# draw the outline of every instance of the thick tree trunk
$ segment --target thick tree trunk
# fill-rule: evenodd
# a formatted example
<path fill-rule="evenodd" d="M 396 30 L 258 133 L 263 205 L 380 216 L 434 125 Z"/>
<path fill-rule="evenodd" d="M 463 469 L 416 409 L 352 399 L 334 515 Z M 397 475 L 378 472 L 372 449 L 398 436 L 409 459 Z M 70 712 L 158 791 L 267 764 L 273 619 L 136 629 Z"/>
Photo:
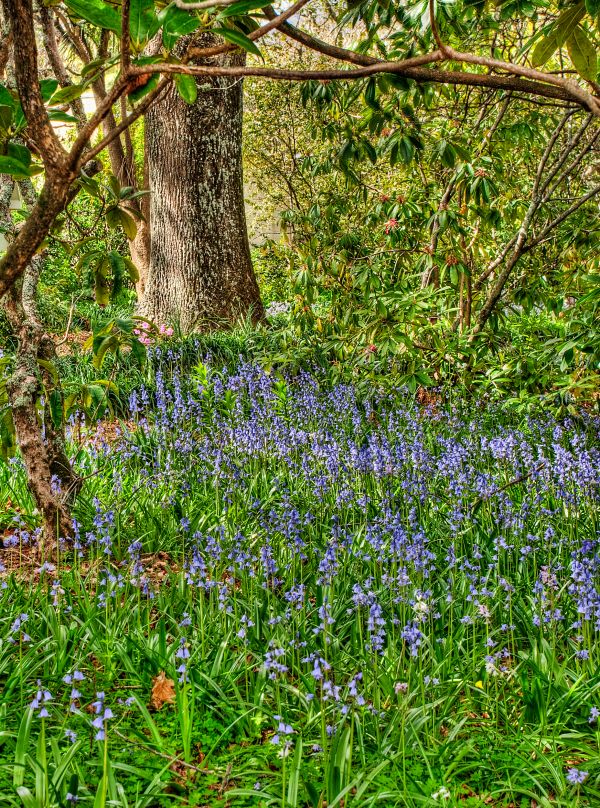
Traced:
<path fill-rule="evenodd" d="M 194 105 L 187 105 L 173 88 L 161 103 L 150 110 L 146 118 L 147 148 L 149 174 L 151 237 L 151 260 L 141 313 L 158 323 L 177 321 L 185 331 L 224 325 L 250 315 L 255 322 L 263 317 L 264 312 L 251 262 L 244 208 L 241 143 L 242 133 L 242 82 L 228 79 L 198 80 L 198 99 Z M 243 64 L 243 55 L 238 53 L 219 57 L 225 64 Z"/>

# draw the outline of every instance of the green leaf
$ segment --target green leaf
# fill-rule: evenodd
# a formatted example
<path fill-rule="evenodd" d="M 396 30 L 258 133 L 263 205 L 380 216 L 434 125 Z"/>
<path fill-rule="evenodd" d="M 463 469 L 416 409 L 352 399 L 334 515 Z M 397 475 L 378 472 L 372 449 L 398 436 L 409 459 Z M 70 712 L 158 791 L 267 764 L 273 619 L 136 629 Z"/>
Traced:
<path fill-rule="evenodd" d="M 23 714 L 20 725 L 17 738 L 14 758 L 13 775 L 13 785 L 16 789 L 23 784 L 25 773 L 25 764 L 33 715 L 33 710 L 29 707 Z"/>
<path fill-rule="evenodd" d="M 239 0 L 239 1 L 224 9 L 219 14 L 219 18 L 221 19 L 244 15 L 254 10 L 265 7 L 269 3 L 265 3 L 264 0 Z"/>
<path fill-rule="evenodd" d="M 107 352 L 110 350 L 115 350 L 118 345 L 118 339 L 116 335 L 110 335 L 102 340 L 99 345 L 94 347 L 94 353 L 92 363 L 95 368 L 99 370 L 102 365 Z"/>
<path fill-rule="evenodd" d="M 598 67 L 598 59 L 595 47 L 581 27 L 577 27 L 567 41 L 567 49 L 571 60 L 575 68 L 581 77 L 591 81 L 595 81 L 597 77 Z"/>
<path fill-rule="evenodd" d="M 50 414 L 52 421 L 56 428 L 60 429 L 63 422 L 63 402 L 60 390 L 54 389 L 50 391 L 48 398 L 48 405 Z"/>
<path fill-rule="evenodd" d="M 62 782 L 68 773 L 73 759 L 76 755 L 82 745 L 82 741 L 77 741 L 70 746 L 65 754 L 61 756 L 60 761 L 56 767 L 51 782 L 54 789 L 58 789 L 62 784 Z M 72 774 L 70 778 L 70 785 L 69 789 L 72 794 L 76 794 L 78 789 L 78 779 L 76 774 Z"/>
<path fill-rule="evenodd" d="M 152 740 L 157 747 L 161 748 L 163 741 L 161 734 L 156 724 L 152 718 L 148 710 L 141 700 L 137 696 L 133 695 L 136 705 L 139 710 L 147 728 L 152 736 Z"/>
<path fill-rule="evenodd" d="M 109 304 L 110 300 L 110 285 L 108 280 L 110 276 L 110 268 L 107 261 L 105 260 L 98 265 L 94 274 L 94 281 L 95 297 L 96 301 L 99 306 L 105 306 Z"/>
<path fill-rule="evenodd" d="M 146 347 L 136 338 L 132 339 L 130 344 L 132 353 L 139 367 L 143 368 L 147 358 L 147 354 Z"/>
<path fill-rule="evenodd" d="M 117 177 L 113 174 L 108 174 L 107 180 L 108 188 L 112 195 L 116 199 L 120 199 L 121 186 L 119 181 Z"/>
<path fill-rule="evenodd" d="M 139 50 L 156 34 L 160 26 L 160 21 L 154 9 L 154 0 L 131 0 L 130 7 L 130 35 L 136 49 Z"/>
<path fill-rule="evenodd" d="M 81 76 L 84 78 L 92 74 L 101 67 L 114 60 L 114 58 L 110 60 L 104 57 L 93 60 L 86 64 L 81 68 Z"/>
<path fill-rule="evenodd" d="M 100 28 L 110 30 L 118 34 L 121 34 L 121 16 L 114 6 L 100 0 L 66 0 L 66 6 L 77 17 L 87 21 Z"/>
<path fill-rule="evenodd" d="M 67 123 L 76 123 L 77 119 L 73 116 L 61 110 L 49 110 L 48 116 L 51 121 L 57 121 Z"/>
<path fill-rule="evenodd" d="M 55 79 L 44 79 L 40 81 L 40 88 L 42 99 L 47 103 L 57 90 L 59 85 L 58 81 Z"/>
<path fill-rule="evenodd" d="M 179 94 L 184 101 L 189 104 L 194 104 L 197 98 L 198 89 L 197 86 L 196 81 L 193 76 L 182 74 L 177 74 L 174 79 L 176 88 Z"/>
<path fill-rule="evenodd" d="M 7 88 L 4 84 L 0 83 L 0 104 L 3 105 L 8 106 L 14 111 L 17 109 L 18 104 L 15 98 Z"/>
<path fill-rule="evenodd" d="M 4 155 L 0 155 L 0 174 L 7 174 L 19 179 L 30 177 L 29 171 L 29 167 L 15 158 Z"/>
<path fill-rule="evenodd" d="M 134 218 L 128 213 L 121 209 L 119 209 L 121 218 L 121 224 L 125 233 L 127 237 L 130 241 L 136 238 L 137 232 L 137 225 Z"/>
<path fill-rule="evenodd" d="M 4 412 L 0 411 L 0 457 L 5 461 L 15 456 L 16 452 L 16 434 L 12 415 L 10 409 L 6 409 Z"/>
<path fill-rule="evenodd" d="M 108 253 L 107 258 L 113 277 L 113 295 L 115 292 L 115 287 L 120 286 L 122 278 L 125 273 L 125 265 L 123 257 L 116 251 L 114 250 Z"/>
<path fill-rule="evenodd" d="M 13 122 L 13 108 L 5 104 L 0 104 L 0 130 L 5 133 L 8 133 L 10 129 Z"/>
<path fill-rule="evenodd" d="M 563 45 L 579 22 L 585 13 L 585 8 L 582 1 L 575 6 L 570 7 L 563 12 L 556 20 L 551 27 L 548 33 L 539 41 L 534 50 L 531 58 L 533 66 L 540 66 L 546 63 L 557 49 Z"/>
<path fill-rule="evenodd" d="M 195 12 L 190 12 L 177 8 L 173 3 L 159 13 L 159 20 L 162 24 L 163 43 L 169 51 L 173 48 L 181 36 L 192 33 L 200 26 L 200 20 Z"/>
<path fill-rule="evenodd" d="M 86 88 L 85 85 L 70 85 L 57 90 L 50 99 L 50 105 L 56 105 L 70 102 L 77 98 L 81 97 Z"/>
<path fill-rule="evenodd" d="M 425 387 L 433 386 L 434 382 L 428 374 L 427 372 L 423 371 L 419 371 L 415 373 L 415 376 L 420 383 Z"/>
<path fill-rule="evenodd" d="M 585 0 L 585 5 L 587 13 L 592 17 L 596 17 L 600 12 L 600 0 Z"/>
<path fill-rule="evenodd" d="M 32 156 L 30 150 L 22 144 L 11 142 L 8 146 L 7 153 L 8 151 L 8 156 L 13 158 L 24 165 L 29 168 L 32 160 Z"/>
<path fill-rule="evenodd" d="M 301 765 L 302 761 L 302 753 L 303 745 L 301 737 L 297 737 L 295 744 L 295 748 L 289 777 L 287 799 L 287 804 L 293 808 L 297 808 L 298 804 Z"/>
<path fill-rule="evenodd" d="M 103 774 L 99 782 L 94 801 L 93 808 L 105 808 L 106 804 L 106 795 L 108 788 L 108 779 L 107 774 Z"/>
<path fill-rule="evenodd" d="M 50 376 L 55 385 L 58 385 L 60 381 L 58 371 L 56 367 L 51 361 L 43 359 L 38 359 L 38 364 L 49 373 Z"/>
<path fill-rule="evenodd" d="M 115 395 L 119 395 L 119 389 L 117 385 L 113 382 L 109 380 L 105 379 L 100 379 L 95 383 L 99 386 L 105 389 L 108 393 L 112 393 Z"/>
<path fill-rule="evenodd" d="M 123 257 L 124 264 L 128 272 L 130 278 L 133 283 L 137 283 L 140 278 L 139 272 L 135 264 L 128 257 Z"/>
<path fill-rule="evenodd" d="M 221 37 L 227 41 L 249 52 L 262 58 L 262 54 L 256 45 L 244 34 L 236 30 L 228 28 L 212 28 L 213 33 Z"/>
<path fill-rule="evenodd" d="M 364 99 L 367 106 L 374 110 L 379 110 L 379 105 L 376 99 L 377 85 L 377 80 L 374 78 L 370 78 L 367 83 L 364 93 Z"/>
<path fill-rule="evenodd" d="M 22 802 L 24 808 L 39 808 L 39 803 L 34 797 L 29 789 L 24 786 L 20 786 L 15 789 Z"/>
<path fill-rule="evenodd" d="M 116 229 L 120 227 L 123 229 L 128 239 L 133 240 L 137 233 L 137 226 L 135 221 L 131 215 L 118 207 L 114 207 L 107 210 L 105 217 L 108 225 L 111 229 Z"/>

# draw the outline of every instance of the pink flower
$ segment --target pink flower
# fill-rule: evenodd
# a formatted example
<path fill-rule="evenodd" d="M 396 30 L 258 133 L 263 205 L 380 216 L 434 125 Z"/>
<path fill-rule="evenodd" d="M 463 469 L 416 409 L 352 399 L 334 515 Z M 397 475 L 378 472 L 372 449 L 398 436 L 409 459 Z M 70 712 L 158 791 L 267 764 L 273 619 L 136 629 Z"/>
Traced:
<path fill-rule="evenodd" d="M 391 218 L 385 223 L 384 228 L 386 234 L 388 234 L 392 231 L 396 229 L 398 225 L 398 223 L 397 219 L 393 218 Z"/>

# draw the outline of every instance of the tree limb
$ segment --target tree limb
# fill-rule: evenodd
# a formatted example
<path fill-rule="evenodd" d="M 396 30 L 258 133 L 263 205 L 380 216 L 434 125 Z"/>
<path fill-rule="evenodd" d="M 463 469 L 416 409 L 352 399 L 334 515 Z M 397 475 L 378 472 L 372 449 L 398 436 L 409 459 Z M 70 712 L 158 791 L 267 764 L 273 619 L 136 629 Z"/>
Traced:
<path fill-rule="evenodd" d="M 595 98 L 581 88 L 575 82 L 548 74 L 486 57 L 477 57 L 473 55 L 460 53 L 444 45 L 442 50 L 438 48 L 439 58 L 431 61 L 441 61 L 454 60 L 481 65 L 515 74 L 515 78 L 503 76 L 466 73 L 459 71 L 434 71 L 411 68 L 401 75 L 422 82 L 427 81 L 465 86 L 481 86 L 496 89 L 503 89 L 567 101 L 575 101 L 578 105 L 591 110 L 596 115 L 600 115 L 600 106 Z M 312 36 L 288 23 L 284 23 L 278 28 L 282 33 L 311 49 L 336 59 L 362 65 L 371 65 L 380 61 L 372 57 L 332 45 Z M 264 8 L 265 15 L 272 18 L 276 15 L 271 5 Z"/>
<path fill-rule="evenodd" d="M 28 0 L 1 0 L 5 18 L 10 24 L 13 37 L 13 48 L 15 79 L 22 108 L 30 130 L 32 140 L 36 145 L 44 164 L 48 170 L 59 171 L 65 169 L 66 153 L 50 122 L 40 90 L 32 1 Z"/>

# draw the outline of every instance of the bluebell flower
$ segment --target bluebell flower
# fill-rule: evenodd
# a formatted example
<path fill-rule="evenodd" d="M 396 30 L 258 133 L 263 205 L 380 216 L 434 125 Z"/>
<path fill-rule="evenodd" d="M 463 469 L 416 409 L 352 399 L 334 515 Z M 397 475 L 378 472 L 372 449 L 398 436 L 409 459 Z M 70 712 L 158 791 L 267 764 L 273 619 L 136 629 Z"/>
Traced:
<path fill-rule="evenodd" d="M 579 785 L 583 783 L 587 778 L 589 773 L 580 769 L 574 768 L 569 768 L 566 778 L 569 783 Z"/>

